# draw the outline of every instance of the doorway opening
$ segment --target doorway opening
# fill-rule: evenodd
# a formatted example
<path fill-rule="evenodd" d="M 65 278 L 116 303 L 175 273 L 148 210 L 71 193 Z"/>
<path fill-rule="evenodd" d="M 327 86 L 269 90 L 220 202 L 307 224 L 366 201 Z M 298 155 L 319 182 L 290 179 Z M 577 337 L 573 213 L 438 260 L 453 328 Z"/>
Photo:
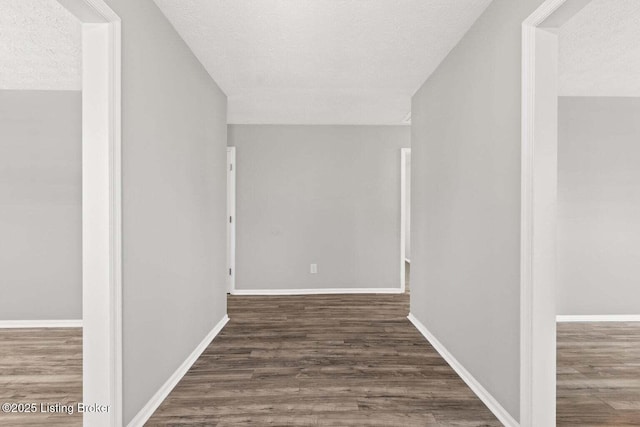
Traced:
<path fill-rule="evenodd" d="M 410 274 L 411 244 L 410 235 L 411 213 L 411 148 L 402 148 L 400 159 L 400 180 L 401 184 L 400 199 L 400 284 L 400 293 L 406 293 L 409 282 Z"/>
<path fill-rule="evenodd" d="M 631 116 L 637 117 L 640 107 L 621 98 L 635 95 L 620 93 L 621 73 L 604 73 L 596 64 L 619 64 L 618 59 L 630 57 L 622 52 L 626 45 L 619 40 L 625 28 L 614 34 L 612 28 L 639 11 L 634 3 L 593 0 L 548 0 L 523 23 L 522 106 L 521 349 L 521 426 L 585 425 L 592 416 L 606 424 L 631 417 L 638 399 L 625 398 L 624 378 L 616 378 L 615 372 L 632 372 L 640 358 L 640 352 L 627 352 L 620 359 L 608 353 L 637 338 L 640 325 L 568 324 L 556 325 L 556 321 L 640 320 L 636 312 L 613 316 L 592 316 L 596 305 L 603 309 L 607 295 L 614 285 L 628 280 L 628 273 L 620 274 L 633 256 L 633 250 L 623 249 L 634 236 L 640 238 L 637 221 L 630 220 L 635 208 L 629 204 L 631 199 L 640 201 L 640 179 L 633 178 L 635 145 L 628 142 L 640 138 L 640 132 Z M 584 382 L 608 376 L 607 396 L 595 387 L 582 387 L 577 396 L 562 386 L 570 371 Z M 621 365 L 598 370 L 597 364 L 585 361 L 589 354 L 581 344 L 587 341 L 599 349 L 599 359 L 607 352 L 609 361 L 622 360 Z M 565 78 L 570 59 L 581 65 L 579 78 Z M 610 33 L 604 38 L 617 44 L 608 48 L 596 40 L 603 29 Z M 571 31 L 586 31 L 574 45 L 567 45 Z M 616 343 L 603 337 L 620 334 L 623 329 L 627 337 Z M 588 408 L 578 409 L 574 406 L 586 401 L 591 402 Z M 606 54 L 608 60 L 594 60 L 599 52 Z M 635 354 L 636 360 L 628 363 L 628 354 Z M 566 45 L 576 50 L 567 56 Z M 576 46 L 587 43 L 582 53 Z M 595 343 L 594 336 L 601 336 L 600 344 Z M 562 404 L 556 408 L 556 394 Z M 639 44 L 636 38 L 628 46 Z M 615 86 L 615 92 L 605 93 Z"/>
<path fill-rule="evenodd" d="M 235 291 L 236 258 L 236 147 L 227 147 L 227 265 L 228 269 L 227 282 L 227 292 L 231 294 Z"/>
<path fill-rule="evenodd" d="M 18 17 L 12 24 L 19 34 L 29 34 L 14 46 L 32 56 L 27 62 L 38 64 L 38 47 L 53 57 L 35 78 L 43 87 L 22 87 L 38 105 L 22 117 L 6 114 L 4 118 L 28 131 L 6 138 L 9 142 L 25 139 L 23 147 L 5 145 L 16 157 L 31 142 L 43 142 L 38 148 L 33 143 L 23 165 L 15 169 L 9 184 L 22 207 L 34 215 L 24 215 L 23 220 L 35 219 L 38 225 L 23 233 L 30 225 L 13 227 L 13 231 L 33 239 L 34 244 L 12 248 L 11 258 L 23 263 L 22 270 L 8 280 L 19 284 L 31 281 L 34 288 L 28 290 L 26 300 L 31 313 L 24 311 L 7 324 L 0 322 L 0 326 L 10 328 L 35 328 L 39 357 L 55 357 L 59 350 L 47 338 L 47 327 L 63 341 L 69 332 L 56 328 L 81 327 L 69 341 L 74 345 L 73 361 L 76 374 L 61 378 L 67 366 L 56 365 L 49 370 L 39 365 L 37 372 L 47 372 L 46 382 L 52 381 L 73 390 L 73 402 L 59 403 L 67 408 L 64 415 L 78 416 L 77 404 L 83 402 L 110 407 L 106 412 L 86 412 L 73 420 L 92 426 L 118 426 L 122 424 L 121 251 L 120 82 L 120 18 L 101 0 L 61 0 L 47 3 L 15 2 L 9 18 Z M 39 423 L 37 416 L 43 413 L 18 410 L 3 415 L 22 417 L 8 423 Z M 26 95 L 17 89 L 13 95 L 2 99 L 18 107 L 18 99 L 24 101 Z M 75 280 L 82 293 L 75 301 L 65 292 Z M 45 33 L 56 39 L 49 44 L 29 37 Z M 13 396 L 31 392 L 43 393 L 36 382 Z M 47 21 L 57 23 L 50 34 L 45 27 Z M 32 274 L 35 265 L 51 272 Z M 25 241 L 15 234 L 13 242 L 24 245 Z M 66 290 L 54 296 L 60 283 Z M 70 65 L 70 57 L 77 59 L 77 66 Z M 17 290 L 9 295 L 20 301 Z M 77 44 L 71 40 L 77 29 Z M 54 312 L 51 306 L 58 303 L 58 311 Z M 47 72 L 56 77 L 48 80 Z M 47 227 L 58 228 L 48 232 Z"/>

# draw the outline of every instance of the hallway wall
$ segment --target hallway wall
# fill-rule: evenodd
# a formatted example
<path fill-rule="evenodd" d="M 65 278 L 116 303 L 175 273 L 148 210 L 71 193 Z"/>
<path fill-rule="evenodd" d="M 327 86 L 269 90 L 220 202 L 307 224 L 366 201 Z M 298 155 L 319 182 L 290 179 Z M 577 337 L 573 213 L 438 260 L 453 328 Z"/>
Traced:
<path fill-rule="evenodd" d="M 589 315 L 640 314 L 640 98 L 576 97 L 559 97 L 558 200 L 558 315 Z"/>
<path fill-rule="evenodd" d="M 521 45 L 521 23 L 541 4 L 543 0 L 494 0 L 461 41 L 413 97 L 412 108 L 412 221 L 411 312 L 444 346 L 513 419 L 518 420 L 520 409 L 520 243 Z"/>
<path fill-rule="evenodd" d="M 82 318 L 82 217 L 81 196 L 82 174 L 82 93 L 78 91 L 54 91 L 0 90 L 0 288 L 2 292 L 0 299 L 0 320 L 78 320 Z"/>
<path fill-rule="evenodd" d="M 236 289 L 244 290 L 354 288 L 400 288 L 400 148 L 410 146 L 410 131 L 408 126 L 325 126 L 229 125 L 229 145 L 237 147 L 237 216 Z M 318 264 L 318 274 L 310 274 L 311 263 Z"/>
<path fill-rule="evenodd" d="M 125 425 L 132 419 L 191 353 L 226 313 L 226 97 L 152 0 L 106 0 L 122 20 L 122 96 L 123 238 L 124 415 Z"/>

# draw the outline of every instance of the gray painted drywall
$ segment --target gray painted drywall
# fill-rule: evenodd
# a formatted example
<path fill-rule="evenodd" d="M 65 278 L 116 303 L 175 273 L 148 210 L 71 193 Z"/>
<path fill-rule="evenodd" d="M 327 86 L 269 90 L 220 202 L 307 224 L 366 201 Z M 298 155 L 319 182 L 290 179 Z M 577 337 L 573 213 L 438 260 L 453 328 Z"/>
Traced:
<path fill-rule="evenodd" d="M 409 152 L 406 156 L 405 166 L 406 168 L 406 181 L 405 218 L 405 258 L 410 260 L 411 252 L 410 253 L 411 243 L 411 176 L 411 155 Z"/>
<path fill-rule="evenodd" d="M 82 257 L 81 166 L 82 96 L 80 91 L 11 91 L 1 90 L 0 95 L 0 291 L 0 320 L 82 319 Z"/>
<path fill-rule="evenodd" d="M 226 97 L 157 7 L 151 0 L 106 0 L 122 20 L 122 101 L 123 202 L 124 412 L 125 425 L 140 410 L 226 313 Z"/>
<path fill-rule="evenodd" d="M 521 23 L 541 4 L 543 0 L 494 0 L 465 36 L 413 97 L 412 108 L 412 228 L 411 311 L 470 373 L 515 419 L 519 419 L 520 333 L 520 185 Z"/>
<path fill-rule="evenodd" d="M 583 315 L 640 314 L 640 98 L 561 97 L 559 101 L 558 192 L 558 306 L 558 315 Z"/>
<path fill-rule="evenodd" d="M 229 125 L 229 145 L 236 147 L 237 174 L 236 289 L 385 288 L 398 288 L 400 284 L 400 149 L 410 145 L 410 129 L 405 126 L 287 126 Z M 318 263 L 318 275 L 310 274 L 310 263 Z"/>

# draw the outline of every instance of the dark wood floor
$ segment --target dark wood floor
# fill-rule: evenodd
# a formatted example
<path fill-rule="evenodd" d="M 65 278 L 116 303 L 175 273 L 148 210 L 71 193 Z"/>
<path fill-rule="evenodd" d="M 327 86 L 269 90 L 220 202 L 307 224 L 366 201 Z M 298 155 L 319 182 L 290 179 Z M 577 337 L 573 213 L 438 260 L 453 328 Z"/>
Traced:
<path fill-rule="evenodd" d="M 341 295 L 286 297 L 229 297 L 230 322 L 199 359 L 150 420 L 147 426 L 186 425 L 214 426 L 317 425 L 354 426 L 494 426 L 501 425 L 406 319 L 409 297 L 405 295 Z M 558 325 L 558 425 L 574 427 L 640 425 L 640 323 L 564 323 Z M 0 329 L 0 402 L 79 402 L 82 394 L 82 331 L 72 329 Z M 79 415 L 41 414 L 17 415 L 0 413 L 0 426 L 80 426 L 82 421 Z"/>
<path fill-rule="evenodd" d="M 412 325 L 406 318 L 409 307 L 408 294 L 400 295 L 341 295 L 262 297 L 229 297 L 228 310 L 231 320 L 151 418 L 147 426 L 181 425 L 244 426 L 288 425 L 379 426 L 500 426 L 499 422 Z"/>
<path fill-rule="evenodd" d="M 619 426 L 640 425 L 640 323 L 558 323 L 558 353 L 557 426 Z"/>
<path fill-rule="evenodd" d="M 0 329 L 0 403 L 50 403 L 73 404 L 82 401 L 82 328 L 47 328 L 45 329 Z M 66 426 L 70 427 L 82 425 L 82 416 L 76 413 L 71 416 L 64 414 L 22 414 L 6 413 L 0 410 L 0 426 Z"/>

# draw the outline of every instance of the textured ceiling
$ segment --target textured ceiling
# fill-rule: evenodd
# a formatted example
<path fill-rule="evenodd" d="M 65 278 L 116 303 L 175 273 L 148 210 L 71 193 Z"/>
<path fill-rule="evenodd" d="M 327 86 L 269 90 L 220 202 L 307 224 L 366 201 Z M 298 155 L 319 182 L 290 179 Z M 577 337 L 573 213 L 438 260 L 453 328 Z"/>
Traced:
<path fill-rule="evenodd" d="M 560 57 L 559 55 L 560 96 L 640 96 L 640 0 L 595 0 L 590 3 L 560 29 L 559 37 Z"/>
<path fill-rule="evenodd" d="M 489 0 L 154 0 L 159 6 L 229 98 L 228 123 L 383 124 L 400 124 L 410 110 L 410 98 L 488 5 Z"/>
<path fill-rule="evenodd" d="M 81 90 L 81 23 L 55 0 L 0 0 L 0 89 L 35 90 Z"/>

